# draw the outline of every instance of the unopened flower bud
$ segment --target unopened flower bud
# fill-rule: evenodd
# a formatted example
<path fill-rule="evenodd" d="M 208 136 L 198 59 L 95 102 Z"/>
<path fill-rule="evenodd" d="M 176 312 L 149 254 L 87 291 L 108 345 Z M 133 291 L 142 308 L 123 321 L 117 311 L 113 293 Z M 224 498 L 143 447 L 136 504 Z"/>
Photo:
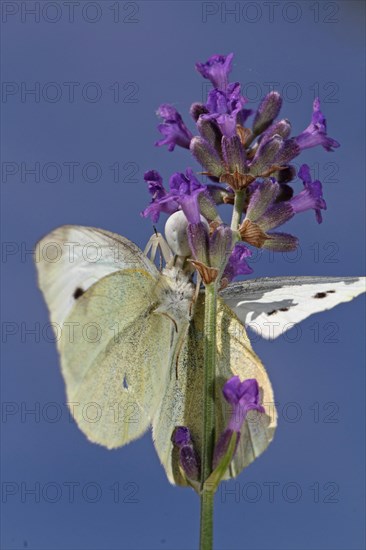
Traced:
<path fill-rule="evenodd" d="M 227 171 L 232 174 L 236 172 L 243 174 L 246 172 L 245 159 L 245 151 L 240 139 L 238 135 L 231 137 L 223 136 L 222 141 L 222 150 L 224 159 L 226 166 Z"/>
<path fill-rule="evenodd" d="M 218 154 L 211 144 L 203 138 L 196 136 L 191 141 L 190 145 L 190 149 L 192 153 L 201 165 L 206 169 L 207 173 L 218 178 L 219 178 L 223 170 L 221 160 Z"/>
<path fill-rule="evenodd" d="M 220 154 L 221 148 L 221 142 L 222 134 L 215 120 L 211 120 L 204 117 L 200 117 L 197 122 L 197 127 L 202 137 L 213 146 L 216 151 Z"/>
<path fill-rule="evenodd" d="M 260 145 L 256 153 L 252 162 L 249 167 L 250 174 L 254 176 L 260 176 L 266 174 L 266 173 L 270 167 L 275 166 L 275 160 L 279 154 L 283 146 L 283 140 L 280 136 L 276 135 L 271 138 L 271 139 Z"/>
<path fill-rule="evenodd" d="M 183 426 L 178 426 L 174 431 L 172 437 L 172 442 L 179 450 L 179 464 L 181 469 L 188 481 L 193 482 L 198 482 L 200 478 L 200 461 L 192 441 L 190 432 L 188 428 Z"/>
<path fill-rule="evenodd" d="M 287 119 L 283 119 L 269 126 L 267 130 L 261 135 L 260 140 L 262 144 L 267 141 L 275 135 L 280 135 L 283 139 L 287 139 L 290 135 L 291 131 L 291 124 Z"/>
<path fill-rule="evenodd" d="M 200 116 L 200 115 L 209 113 L 207 108 L 204 104 L 198 103 L 193 103 L 190 108 L 190 114 L 194 121 L 197 122 Z"/>
<path fill-rule="evenodd" d="M 271 125 L 273 121 L 277 116 L 281 108 L 282 104 L 282 99 L 279 93 L 275 91 L 271 91 L 273 92 L 268 93 L 262 101 L 256 113 L 253 123 L 253 132 L 255 135 L 259 135 Z"/>
<path fill-rule="evenodd" d="M 291 182 L 296 176 L 296 170 L 294 166 L 291 165 L 284 168 L 273 173 L 272 175 L 276 180 L 277 182 L 281 184 L 285 184 Z"/>

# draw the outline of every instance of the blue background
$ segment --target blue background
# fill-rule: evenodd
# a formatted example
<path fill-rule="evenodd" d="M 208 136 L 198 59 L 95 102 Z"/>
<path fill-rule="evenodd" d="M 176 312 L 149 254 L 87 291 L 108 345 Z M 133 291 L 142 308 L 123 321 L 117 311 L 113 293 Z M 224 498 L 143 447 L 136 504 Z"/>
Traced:
<path fill-rule="evenodd" d="M 331 155 L 320 148 L 306 151 L 301 158 L 319 172 L 328 206 L 322 226 L 316 224 L 313 213 L 302 214 L 288 226 L 302 240 L 299 256 L 263 255 L 255 258 L 253 275 L 358 275 L 364 273 L 364 109 L 362 100 L 364 93 L 364 10 L 362 2 L 237 2 L 236 15 L 225 12 L 236 3 L 166 2 L 145 1 L 122 3 L 103 1 L 76 5 L 73 23 L 65 4 L 39 2 L 40 17 L 20 12 L 24 3 L 29 10 L 36 2 L 2 2 L 2 79 L 12 94 L 3 94 L 2 161 L 4 170 L 19 170 L 2 178 L 2 241 L 15 253 L 3 256 L 3 328 L 18 327 L 17 335 L 3 336 L 2 389 L 2 486 L 3 492 L 2 549 L 189 549 L 197 547 L 199 504 L 194 492 L 169 486 L 153 448 L 150 433 L 131 445 L 113 452 L 89 443 L 68 416 L 55 346 L 41 330 L 48 325 L 48 313 L 38 290 L 31 255 L 26 254 L 43 235 L 63 223 L 90 225 L 121 233 L 143 247 L 152 231 L 151 223 L 138 215 L 149 200 L 142 177 L 145 170 L 156 167 L 167 179 L 172 172 L 191 166 L 200 170 L 185 150 L 168 151 L 152 146 L 157 137 L 155 109 L 163 102 L 173 102 L 193 130 L 188 111 L 191 102 L 201 100 L 208 87 L 193 67 L 214 53 L 235 52 L 232 80 L 240 80 L 254 107 L 273 81 L 284 96 L 282 115 L 292 120 L 294 136 L 309 125 L 313 96 L 319 92 L 330 135 L 341 142 L 341 148 Z M 298 330 L 273 342 L 255 340 L 254 347 L 267 367 L 279 406 L 279 428 L 268 452 L 216 495 L 215 548 L 269 550 L 364 549 L 364 299 L 360 299 L 304 321 Z M 32 95 L 21 96 L 21 83 L 28 88 L 40 83 L 39 103 Z M 38 162 L 41 170 L 40 181 L 21 171 L 21 162 L 29 169 Z M 21 488 L 31 488 L 39 482 L 40 502 Z M 79 82 L 72 103 L 65 82 Z M 65 162 L 79 162 L 70 183 Z M 24 332 L 39 322 L 40 339 Z M 77 483 L 72 503 L 65 483 Z M 119 181 L 113 181 L 112 165 L 120 167 Z M 25 409 L 38 408 L 39 416 L 25 414 Z M 100 173 L 96 175 L 89 163 L 98 163 Z M 101 97 L 92 102 L 96 89 L 101 90 Z M 273 499 L 268 487 L 274 483 Z"/>

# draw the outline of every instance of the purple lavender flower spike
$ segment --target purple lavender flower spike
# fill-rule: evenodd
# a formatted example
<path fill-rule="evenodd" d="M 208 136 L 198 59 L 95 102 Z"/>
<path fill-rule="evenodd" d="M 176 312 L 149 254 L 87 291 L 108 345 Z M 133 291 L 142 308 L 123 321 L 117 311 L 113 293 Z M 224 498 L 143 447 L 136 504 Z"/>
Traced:
<path fill-rule="evenodd" d="M 244 244 L 239 242 L 235 246 L 230 255 L 228 263 L 224 270 L 223 277 L 229 283 L 236 277 L 240 275 L 246 275 L 252 273 L 253 269 L 248 265 L 246 259 L 252 256 L 251 251 Z"/>
<path fill-rule="evenodd" d="M 225 90 L 227 86 L 228 80 L 228 76 L 231 70 L 232 61 L 235 54 L 231 53 L 227 55 L 213 55 L 209 58 L 207 62 L 203 63 L 197 62 L 195 66 L 198 72 L 205 78 L 211 81 L 214 87 L 218 89 Z"/>
<path fill-rule="evenodd" d="M 318 223 L 322 222 L 321 209 L 326 210 L 327 206 L 322 194 L 322 186 L 320 180 L 311 181 L 310 169 L 307 164 L 302 164 L 298 173 L 299 177 L 303 180 L 304 190 L 294 197 L 289 201 L 295 213 L 302 212 L 311 209 L 315 209 L 316 219 Z"/>
<path fill-rule="evenodd" d="M 159 125 L 158 129 L 162 134 L 165 137 L 154 144 L 157 146 L 167 145 L 169 151 L 173 151 L 176 145 L 189 149 L 190 142 L 193 136 L 184 123 L 181 116 L 175 108 L 168 104 L 163 104 L 158 109 L 157 113 L 165 122 Z"/>
<path fill-rule="evenodd" d="M 310 125 L 298 136 L 295 139 L 301 150 L 319 145 L 321 145 L 328 151 L 332 151 L 341 145 L 335 140 L 327 136 L 326 120 L 320 109 L 320 102 L 319 98 L 315 98 L 313 105 L 313 110 L 312 119 Z"/>

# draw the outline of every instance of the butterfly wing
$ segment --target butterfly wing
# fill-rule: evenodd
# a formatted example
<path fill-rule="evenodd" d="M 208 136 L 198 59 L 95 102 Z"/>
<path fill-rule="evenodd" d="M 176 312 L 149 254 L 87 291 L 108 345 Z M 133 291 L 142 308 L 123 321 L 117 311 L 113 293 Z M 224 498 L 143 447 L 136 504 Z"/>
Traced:
<path fill-rule="evenodd" d="M 272 388 L 264 367 L 252 349 L 244 328 L 242 324 L 228 306 L 219 298 L 217 318 L 217 357 L 215 413 L 216 423 L 215 433 L 217 439 L 226 426 L 230 412 L 222 394 L 222 386 L 232 376 L 237 375 L 243 380 L 247 378 L 256 378 L 261 389 L 263 401 L 267 414 L 260 414 L 253 411 L 249 414 L 242 428 L 241 440 L 234 459 L 226 474 L 226 478 L 234 477 L 266 449 L 273 437 L 276 424 L 276 414 Z M 190 325 L 188 335 L 179 357 L 177 379 L 171 365 L 171 373 L 161 403 L 153 420 L 153 438 L 157 452 L 170 481 L 179 485 L 186 485 L 179 469 L 177 450 L 172 445 L 170 438 L 176 426 L 186 426 L 190 429 L 195 446 L 201 455 L 203 420 L 202 402 L 204 353 L 203 342 L 204 299 L 201 294 L 196 305 L 194 318 Z"/>
<path fill-rule="evenodd" d="M 65 379 L 68 403 L 79 427 L 90 440 L 110 448 L 119 447 L 140 436 L 147 430 L 163 393 L 170 360 L 169 353 L 173 328 L 170 320 L 161 315 L 154 314 L 153 310 L 156 306 L 156 279 L 143 270 L 124 270 L 110 274 L 94 284 L 80 296 L 63 325 L 60 349 L 62 372 Z"/>
<path fill-rule="evenodd" d="M 152 313 L 158 299 L 155 291 L 158 285 L 159 273 L 157 269 L 135 244 L 116 234 L 95 228 L 75 226 L 63 226 L 50 233 L 37 244 L 35 254 L 39 285 L 46 299 L 52 322 L 57 324 L 56 334 L 62 336 L 57 342 L 61 357 L 62 371 L 66 385 L 67 399 L 73 415 L 80 428 L 90 440 L 110 448 L 121 446 L 143 434 L 149 426 L 164 386 L 163 380 L 168 366 L 172 327 L 168 318 Z"/>
<path fill-rule="evenodd" d="M 141 269 L 156 277 L 158 276 L 158 271 L 154 265 L 134 243 L 119 235 L 100 229 L 88 227 L 65 225 L 54 230 L 37 243 L 34 257 L 38 273 L 38 280 L 39 286 L 43 293 L 50 312 L 51 321 L 61 327 L 79 297 L 92 285 L 106 275 L 124 269 Z"/>
<path fill-rule="evenodd" d="M 349 301 L 366 291 L 366 277 L 276 277 L 255 279 L 233 283 L 221 292 L 221 297 L 233 310 L 242 322 L 264 338 L 271 339 L 276 338 L 312 314 L 330 309 L 343 302 Z"/>

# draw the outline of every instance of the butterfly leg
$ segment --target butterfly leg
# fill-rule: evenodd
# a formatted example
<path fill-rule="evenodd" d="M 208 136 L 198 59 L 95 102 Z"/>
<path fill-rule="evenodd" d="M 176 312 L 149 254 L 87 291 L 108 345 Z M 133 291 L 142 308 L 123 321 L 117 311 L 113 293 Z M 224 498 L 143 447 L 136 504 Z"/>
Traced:
<path fill-rule="evenodd" d="M 173 255 L 166 241 L 161 233 L 156 233 L 151 236 L 146 246 L 144 251 L 145 255 L 150 254 L 150 259 L 154 262 L 158 249 L 159 251 L 160 257 L 164 259 L 165 263 L 167 264 L 172 261 Z"/>

